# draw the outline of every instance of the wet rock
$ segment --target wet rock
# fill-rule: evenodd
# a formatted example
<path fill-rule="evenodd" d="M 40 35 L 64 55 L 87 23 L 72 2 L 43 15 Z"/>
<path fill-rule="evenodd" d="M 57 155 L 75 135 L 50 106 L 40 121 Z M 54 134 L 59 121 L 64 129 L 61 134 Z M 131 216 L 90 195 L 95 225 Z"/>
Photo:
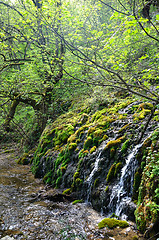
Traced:
<path fill-rule="evenodd" d="M 6 236 L 0 239 L 1 240 L 13 240 L 15 239 L 9 236 Z"/>
<path fill-rule="evenodd" d="M 45 191 L 44 189 L 43 191 L 41 190 L 35 194 L 33 195 L 32 196 L 34 200 L 38 200 L 38 199 L 42 200 L 46 200 L 46 199 L 50 201 L 57 202 L 64 202 L 68 201 L 70 202 L 74 200 L 75 199 L 71 196 L 66 194 L 64 194 L 60 191 L 56 189 L 50 189 Z"/>

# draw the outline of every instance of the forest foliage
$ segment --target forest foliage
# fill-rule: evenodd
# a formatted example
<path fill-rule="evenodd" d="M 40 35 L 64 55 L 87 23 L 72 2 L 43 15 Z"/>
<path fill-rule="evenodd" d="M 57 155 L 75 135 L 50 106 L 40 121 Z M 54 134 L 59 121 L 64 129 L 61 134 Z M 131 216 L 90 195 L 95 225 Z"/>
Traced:
<path fill-rule="evenodd" d="M 67 111 L 74 100 L 78 101 L 88 95 L 94 96 L 105 91 L 112 91 L 125 92 L 130 95 L 134 94 L 143 99 L 150 100 L 154 106 L 152 112 L 159 107 L 159 78 L 158 73 L 159 53 L 158 49 L 159 39 L 159 1 L 121 1 L 93 0 L 86 1 L 68 0 L 43 1 L 35 0 L 16 1 L 2 0 L 0 4 L 0 122 L 0 140 L 7 140 L 7 136 L 10 138 L 15 132 L 28 143 L 32 145 L 40 136 L 47 123 L 55 120 L 58 115 Z"/>

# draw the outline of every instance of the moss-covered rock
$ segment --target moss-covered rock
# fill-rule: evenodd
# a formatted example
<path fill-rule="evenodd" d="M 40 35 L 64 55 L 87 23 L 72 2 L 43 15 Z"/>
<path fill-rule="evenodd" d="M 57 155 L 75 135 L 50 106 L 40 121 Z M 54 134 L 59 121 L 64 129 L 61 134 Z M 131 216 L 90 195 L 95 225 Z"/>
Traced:
<path fill-rule="evenodd" d="M 90 149 L 90 154 L 91 154 L 96 151 L 96 148 L 98 147 L 94 146 Z"/>
<path fill-rule="evenodd" d="M 92 146 L 93 142 L 93 140 L 90 136 L 85 140 L 84 145 L 84 150 L 88 149 Z"/>
<path fill-rule="evenodd" d="M 114 178 L 115 168 L 116 164 L 113 164 L 110 168 L 109 170 L 106 178 L 107 182 L 109 182 Z"/>
<path fill-rule="evenodd" d="M 101 230 L 101 228 L 107 227 L 111 229 L 112 229 L 118 226 L 121 228 L 125 228 L 129 226 L 128 222 L 122 220 L 118 220 L 114 218 L 107 218 L 103 219 L 100 223 L 99 221 L 98 226 Z"/>
<path fill-rule="evenodd" d="M 117 175 L 120 171 L 123 165 L 122 162 L 120 162 L 115 165 L 114 177 L 118 176 Z"/>
<path fill-rule="evenodd" d="M 105 148 L 105 150 L 109 148 L 118 146 L 120 143 L 121 145 L 121 143 L 125 138 L 125 136 L 123 136 L 119 138 L 118 139 L 109 141 L 106 145 Z"/>
<path fill-rule="evenodd" d="M 32 162 L 32 169 L 35 176 L 42 177 L 44 182 L 50 184 L 54 187 L 65 189 L 64 194 L 77 194 L 77 198 L 86 198 L 87 190 L 86 188 L 87 178 L 93 171 L 97 159 L 100 157 L 97 168 L 92 178 L 91 198 L 92 204 L 97 210 L 101 210 L 101 203 L 105 210 L 109 203 L 109 197 L 114 184 L 120 175 L 120 171 L 127 157 L 129 151 L 132 150 L 138 139 L 138 135 L 144 127 L 147 118 L 152 108 L 151 104 L 140 104 L 131 105 L 129 110 L 128 105 L 135 100 L 126 98 L 120 101 L 111 98 L 105 107 L 99 108 L 96 102 L 91 101 L 76 108 L 72 106 L 68 113 L 62 115 L 52 124 L 46 127 L 42 135 L 40 140 Z M 157 210 L 159 190 L 158 189 L 158 178 L 155 169 L 158 169 L 151 159 L 150 163 L 147 155 L 149 151 L 147 147 L 151 147 L 151 156 L 156 157 L 155 152 L 158 141 L 154 136 L 148 143 L 145 142 L 138 155 L 137 159 L 139 167 L 134 178 L 134 192 L 139 193 L 138 203 L 138 207 L 136 212 L 136 216 L 138 228 L 142 230 L 148 228 L 148 223 L 156 222 L 155 218 Z M 106 180 L 108 185 L 105 189 Z M 144 213 L 142 217 L 142 210 Z M 151 221 L 149 216 L 151 214 Z M 141 184 L 140 180 L 142 176 Z"/>
<path fill-rule="evenodd" d="M 77 144 L 78 143 L 70 143 L 68 149 L 70 150 L 68 151 L 73 151 L 75 148 L 76 150 Z"/>
<path fill-rule="evenodd" d="M 126 152 L 128 148 L 130 143 L 130 139 L 127 139 L 122 145 L 121 152 L 124 153 Z"/>

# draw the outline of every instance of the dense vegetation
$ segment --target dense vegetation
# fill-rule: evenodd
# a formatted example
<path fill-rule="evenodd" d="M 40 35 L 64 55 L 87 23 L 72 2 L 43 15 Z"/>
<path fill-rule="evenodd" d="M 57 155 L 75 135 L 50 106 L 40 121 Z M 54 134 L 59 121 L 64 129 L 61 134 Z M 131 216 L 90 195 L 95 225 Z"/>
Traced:
<path fill-rule="evenodd" d="M 0 39 L 1 43 L 0 54 L 0 64 L 1 84 L 0 95 L 1 117 L 0 121 L 6 131 L 17 130 L 27 142 L 31 143 L 38 139 L 39 135 L 45 127 L 47 122 L 55 119 L 58 114 L 67 110 L 71 103 L 72 99 L 81 95 L 96 95 L 96 86 L 102 86 L 102 91 L 107 87 L 111 87 L 122 91 L 126 91 L 151 100 L 156 107 L 158 100 L 158 50 L 158 1 L 145 2 L 141 1 L 123 2 L 114 1 L 111 6 L 105 1 L 71 1 L 67 0 L 63 1 L 59 0 L 51 2 L 30 1 L 13 2 L 5 1 L 0 2 L 1 9 L 0 14 L 1 27 Z M 1 139 L 6 138 L 6 134 L 1 129 Z"/>
<path fill-rule="evenodd" d="M 158 74 L 159 58 L 159 1 L 126 1 L 88 0 L 65 0 L 45 1 L 33 0 L 17 1 L 1 0 L 0 6 L 0 142 L 17 141 L 26 153 L 33 147 L 37 148 L 34 157 L 31 161 L 34 174 L 43 177 L 44 182 L 51 184 L 56 187 L 69 187 L 67 193 L 77 190 L 82 186 L 84 178 L 81 178 L 80 168 L 83 160 L 89 154 L 93 154 L 102 142 L 111 136 L 110 128 L 115 129 L 114 122 L 122 122 L 116 139 L 110 140 L 105 147 L 105 151 L 110 153 L 110 161 L 106 177 L 107 185 L 107 190 L 112 179 L 117 177 L 123 163 L 117 157 L 119 148 L 123 157 L 131 143 L 140 142 L 149 126 L 155 130 L 159 119 L 158 113 L 159 105 L 159 78 Z M 138 202 L 138 207 L 135 214 L 139 229 L 144 232 L 151 222 L 156 224 L 158 211 L 158 131 L 156 130 L 152 138 L 143 150 L 142 154 L 138 157 L 139 168 L 135 175 L 133 200 Z M 67 171 L 67 167 L 71 158 L 74 162 L 73 155 L 78 155 L 78 161 L 72 174 L 64 184 L 63 176 Z M 128 114 L 119 111 L 125 107 L 137 100 Z M 48 163 L 45 170 L 40 168 L 39 162 L 45 159 Z M 96 179 L 94 186 L 100 185 L 100 179 Z M 139 136 L 135 135 L 133 128 L 139 130 Z M 54 158 L 54 166 L 50 161 L 52 154 Z M 27 163 L 26 158 L 21 158 L 20 162 Z M 91 169 L 91 164 L 87 167 Z M 141 181 L 137 181 L 143 177 Z"/>

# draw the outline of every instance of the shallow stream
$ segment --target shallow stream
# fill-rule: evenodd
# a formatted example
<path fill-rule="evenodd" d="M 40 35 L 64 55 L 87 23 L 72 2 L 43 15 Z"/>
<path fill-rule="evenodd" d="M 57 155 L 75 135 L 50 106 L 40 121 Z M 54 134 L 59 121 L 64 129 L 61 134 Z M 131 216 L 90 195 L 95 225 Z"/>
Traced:
<path fill-rule="evenodd" d="M 6 236 L 10 236 L 14 239 L 22 240 L 26 239 L 35 240 L 33 239 L 60 240 L 58 239 L 64 240 L 99 239 L 112 239 L 117 240 L 124 239 L 131 239 L 136 234 L 136 231 L 129 228 L 120 232 L 119 230 L 115 233 L 115 231 L 103 229 L 104 230 L 99 230 L 97 226 L 98 222 L 103 218 L 100 214 L 84 203 L 79 203 L 75 205 L 69 202 L 54 202 L 47 200 L 33 200 L 33 193 L 41 191 L 45 191 L 45 187 L 39 179 L 34 179 L 29 166 L 23 166 L 15 163 L 17 149 L 16 148 L 11 151 L 7 151 L 4 148 L 0 150 L 0 239 Z M 112 236 L 115 234 L 118 235 L 117 237 Z M 143 239 L 141 236 L 137 239 Z"/>

